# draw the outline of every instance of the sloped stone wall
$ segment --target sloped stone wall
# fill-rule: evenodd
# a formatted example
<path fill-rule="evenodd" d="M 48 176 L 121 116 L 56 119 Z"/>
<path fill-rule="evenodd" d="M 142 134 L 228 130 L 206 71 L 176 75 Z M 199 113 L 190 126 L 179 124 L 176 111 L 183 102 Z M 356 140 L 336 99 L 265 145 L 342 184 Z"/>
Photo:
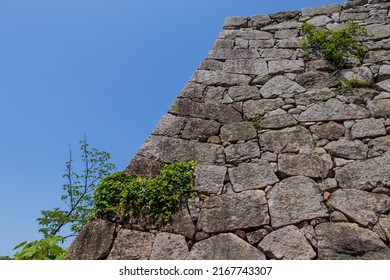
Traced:
<path fill-rule="evenodd" d="M 135 224 L 120 224 L 99 220 L 91 220 L 75 240 L 69 250 L 69 258 L 76 259 L 390 259 L 390 26 L 389 1 L 348 1 L 345 5 L 337 4 L 266 15 L 228 18 L 212 49 L 131 162 L 126 171 L 148 177 L 158 174 L 162 164 L 178 161 L 197 160 L 195 188 L 197 192 L 197 199 L 187 201 L 179 212 L 174 215 L 172 224 L 162 228 L 147 222 Z M 363 62 L 351 61 L 351 67 L 335 72 L 325 60 L 314 56 L 306 60 L 300 48 L 302 37 L 300 28 L 303 20 L 331 30 L 342 27 L 350 20 L 355 20 L 373 34 L 360 40 L 370 49 Z M 346 90 L 340 89 L 341 80 L 355 78 L 369 82 L 372 86 Z"/>

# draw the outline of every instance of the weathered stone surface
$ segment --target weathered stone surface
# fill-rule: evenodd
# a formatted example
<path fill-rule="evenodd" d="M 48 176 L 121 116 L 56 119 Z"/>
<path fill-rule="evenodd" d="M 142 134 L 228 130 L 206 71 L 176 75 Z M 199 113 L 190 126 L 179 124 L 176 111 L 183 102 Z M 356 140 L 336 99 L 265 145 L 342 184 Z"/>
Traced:
<path fill-rule="evenodd" d="M 183 117 L 179 117 L 169 114 L 167 114 L 162 117 L 153 131 L 152 134 L 156 135 L 173 136 L 179 135 L 180 132 L 184 124 L 185 118 Z"/>
<path fill-rule="evenodd" d="M 370 39 L 373 40 L 377 40 L 386 38 L 390 37 L 390 25 L 388 24 L 374 24 L 372 25 L 367 25 L 366 27 L 371 34 Z"/>
<path fill-rule="evenodd" d="M 283 49 L 279 48 L 281 49 L 272 49 L 265 51 L 261 53 L 261 57 L 265 59 L 267 61 L 271 60 L 290 59 L 294 53 L 293 50 L 289 49 Z M 283 31 L 287 31 L 289 30 L 285 30 Z"/>
<path fill-rule="evenodd" d="M 366 190 L 370 190 L 374 189 L 378 185 L 390 185 L 390 154 L 388 153 L 381 156 L 348 164 L 337 170 L 336 171 L 336 175 L 335 177 L 339 183 L 339 186 L 343 188 L 348 188 Z"/>
<path fill-rule="evenodd" d="M 246 17 L 229 17 L 225 19 L 224 24 L 224 28 L 232 28 L 247 27 L 248 23 L 248 18 Z"/>
<path fill-rule="evenodd" d="M 387 50 L 378 50 L 374 51 L 369 51 L 367 56 L 369 57 L 363 61 L 366 63 L 379 63 L 381 62 L 390 60 L 390 52 Z"/>
<path fill-rule="evenodd" d="M 115 224 L 101 219 L 91 220 L 90 219 L 79 233 L 70 246 L 68 250 L 67 258 L 71 260 L 96 260 L 105 259 L 109 254 L 112 244 L 114 241 L 114 237 L 116 226 Z"/>
<path fill-rule="evenodd" d="M 138 152 L 140 156 L 166 163 L 170 163 L 178 161 L 198 160 L 202 164 L 223 164 L 224 162 L 223 146 L 212 144 L 180 139 L 161 136 L 157 136 L 151 135 L 145 142 Z"/>
<path fill-rule="evenodd" d="M 261 128 L 272 129 L 279 129 L 296 125 L 298 123 L 297 122 L 291 115 L 286 113 L 286 114 L 275 115 L 263 118 L 260 122 L 260 126 Z"/>
<path fill-rule="evenodd" d="M 380 153 L 384 153 L 388 151 L 390 151 L 390 136 L 385 136 L 383 137 L 379 137 L 372 140 L 368 143 L 368 147 L 373 150 Z"/>
<path fill-rule="evenodd" d="M 279 75 L 272 78 L 261 88 L 260 93 L 263 98 L 274 98 L 280 96 L 278 95 L 287 94 L 293 94 L 300 93 L 306 91 L 306 89 L 302 87 L 298 84 L 291 80 L 287 77 L 283 75 Z"/>
<path fill-rule="evenodd" d="M 298 29 L 300 28 L 302 24 L 301 22 L 289 21 L 285 21 L 277 24 L 269 25 L 265 27 L 262 28 L 262 30 L 267 31 L 274 30 L 291 29 Z M 270 15 L 271 17 L 272 19 L 272 15 Z"/>
<path fill-rule="evenodd" d="M 210 119 L 225 123 L 234 122 L 238 122 L 242 120 L 240 113 L 234 109 L 229 105 L 218 102 L 199 103 L 189 99 L 185 98 L 177 98 L 170 107 L 169 112 L 176 115 L 193 117 L 197 118 L 201 118 Z"/>
<path fill-rule="evenodd" d="M 350 141 L 351 140 L 341 139 L 340 140 L 331 142 L 324 146 L 325 150 L 327 150 L 329 154 L 336 157 L 340 157 L 348 159 L 363 159 L 367 158 L 368 148 L 364 143 L 358 140 Z"/>
<path fill-rule="evenodd" d="M 345 130 L 344 126 L 340 124 L 333 121 L 325 123 L 324 124 L 314 125 L 310 127 L 310 131 L 318 137 L 330 140 L 336 140 L 341 137 L 345 135 Z"/>
<path fill-rule="evenodd" d="M 264 160 L 256 160 L 255 162 L 249 163 L 242 163 L 237 166 L 239 167 L 233 167 L 229 169 L 229 176 L 233 185 L 234 191 L 239 192 L 246 190 L 265 188 L 266 186 L 271 185 L 279 181 L 273 170 L 272 166 L 268 162 Z"/>
<path fill-rule="evenodd" d="M 386 80 L 386 79 L 390 79 L 390 65 L 382 65 L 379 70 L 378 76 L 377 80 L 380 82 Z"/>
<path fill-rule="evenodd" d="M 268 73 L 268 69 L 267 64 L 263 59 L 229 59 L 224 63 L 223 67 L 223 71 L 224 71 L 228 73 L 240 74 L 259 75 L 263 75 Z"/>
<path fill-rule="evenodd" d="M 183 98 L 187 98 L 192 100 L 201 101 L 203 100 L 204 94 L 206 87 L 206 86 L 201 84 L 190 82 L 188 82 L 184 87 L 180 93 L 178 97 Z"/>
<path fill-rule="evenodd" d="M 219 192 L 222 188 L 224 184 L 224 179 L 227 172 L 227 168 L 223 166 L 209 165 L 199 165 L 195 167 L 195 190 L 196 190 L 202 193 L 215 194 Z"/>
<path fill-rule="evenodd" d="M 225 148 L 226 160 L 227 163 L 236 163 L 245 161 L 252 158 L 259 158 L 260 156 L 260 149 L 258 143 L 254 142 L 249 142 L 245 143 L 235 144 L 230 145 Z"/>
<path fill-rule="evenodd" d="M 326 154 L 318 154 L 312 153 L 310 154 L 283 154 L 279 155 L 278 160 L 278 173 L 286 177 L 287 176 L 291 176 L 302 175 L 307 177 L 316 178 L 325 178 L 328 174 L 333 165 L 330 155 Z"/>
<path fill-rule="evenodd" d="M 258 190 L 249 190 L 238 193 L 226 194 L 216 196 L 212 196 L 205 200 L 201 210 L 197 226 L 199 230 L 202 230 L 207 233 L 214 233 L 231 231 L 239 229 L 249 229 L 259 227 L 269 223 L 268 207 L 264 191 Z"/>
<path fill-rule="evenodd" d="M 218 70 L 222 70 L 223 68 L 223 62 L 217 60 L 211 59 L 205 59 L 201 64 L 199 68 L 199 70 L 211 70 L 215 71 Z"/>
<path fill-rule="evenodd" d="M 373 228 L 373 227 L 377 222 L 379 218 L 379 214 L 382 214 L 390 210 L 390 199 L 387 195 L 383 194 L 372 193 L 360 190 L 350 189 L 339 189 L 331 195 L 330 199 L 328 200 L 328 204 L 333 208 L 343 213 L 353 221 L 365 227 Z"/>
<path fill-rule="evenodd" d="M 223 141 L 232 142 L 236 142 L 240 140 L 249 140 L 253 139 L 257 137 L 257 133 L 256 130 L 251 122 L 240 122 L 236 123 L 232 123 L 222 126 L 220 136 Z"/>
<path fill-rule="evenodd" d="M 244 101 L 243 108 L 244 116 L 248 119 L 252 119 L 265 114 L 266 112 L 274 110 L 280 107 L 284 104 L 282 99 L 261 99 L 257 100 L 249 100 L 245 102 Z"/>
<path fill-rule="evenodd" d="M 260 97 L 260 93 L 258 88 L 254 86 L 236 86 L 234 87 L 230 87 L 228 91 L 228 95 L 232 98 L 232 100 L 236 102 L 243 101 L 255 98 L 259 98 Z"/>
<path fill-rule="evenodd" d="M 265 229 L 261 229 L 251 232 L 249 232 L 246 234 L 248 241 L 250 244 L 255 246 L 256 245 L 267 235 L 268 235 L 268 231 Z"/>
<path fill-rule="evenodd" d="M 285 179 L 278 184 L 275 185 L 267 194 L 269 208 L 272 226 L 276 228 L 298 223 L 307 220 L 317 218 L 328 217 L 327 209 L 323 203 L 319 187 L 312 179 L 302 176 L 298 176 Z"/>
<path fill-rule="evenodd" d="M 379 218 L 378 224 L 384 233 L 388 241 L 389 239 L 390 241 L 390 217 L 386 217 L 388 218 Z"/>
<path fill-rule="evenodd" d="M 151 249 L 150 260 L 186 260 L 190 259 L 188 247 L 184 236 L 170 233 L 161 232 L 156 235 L 152 250 Z"/>
<path fill-rule="evenodd" d="M 195 231 L 196 233 L 196 228 L 193 222 L 188 209 L 187 207 L 187 203 L 182 203 L 181 207 L 180 207 L 179 211 L 176 211 L 171 217 L 171 221 L 169 224 L 165 225 L 162 231 L 172 232 L 186 237 L 189 239 L 194 239 Z"/>
<path fill-rule="evenodd" d="M 330 215 L 330 221 L 333 222 L 349 222 L 346 216 L 342 213 L 337 211 L 333 211 Z"/>
<path fill-rule="evenodd" d="M 337 99 L 332 98 L 327 101 L 323 104 L 316 104 L 310 107 L 299 116 L 299 121 L 303 122 L 322 121 L 341 120 L 360 119 L 369 117 L 369 112 L 362 107 L 354 104 L 347 104 L 342 102 Z"/>
<path fill-rule="evenodd" d="M 323 15 L 318 15 L 320 16 L 316 16 L 307 21 L 308 22 L 316 26 L 323 27 L 327 25 L 328 23 L 333 22 L 333 18 L 332 20 L 330 17 Z"/>
<path fill-rule="evenodd" d="M 271 19 L 269 15 L 267 14 L 260 14 L 252 16 L 250 18 L 251 22 L 252 20 L 252 25 L 257 28 L 261 28 L 267 25 L 271 22 Z"/>
<path fill-rule="evenodd" d="M 300 73 L 304 71 L 305 65 L 304 61 L 302 59 L 294 60 L 280 59 L 282 60 L 268 61 L 269 73 L 272 74 L 293 73 Z"/>
<path fill-rule="evenodd" d="M 223 71 L 216 71 L 198 70 L 191 78 L 191 82 L 201 83 L 206 85 L 217 86 L 227 86 L 244 85 L 248 85 L 251 79 L 251 77 L 245 75 L 237 74 L 233 74 L 227 73 Z"/>
<path fill-rule="evenodd" d="M 295 95 L 295 98 L 296 104 L 301 105 L 307 105 L 318 102 L 323 101 L 325 101 L 336 96 L 334 92 L 327 88 L 322 88 L 324 89 L 318 89 L 307 91 L 307 92 Z"/>
<path fill-rule="evenodd" d="M 317 256 L 313 249 L 307 241 L 303 233 L 302 234 L 296 226 L 290 225 L 292 226 L 287 226 L 272 232 L 266 236 L 261 241 L 258 246 L 265 254 L 269 258 L 275 259 L 304 260 L 308 260 L 313 259 Z"/>
<path fill-rule="evenodd" d="M 314 147 L 314 143 L 311 134 L 308 130 L 303 127 L 298 126 L 296 127 L 286 128 L 281 130 L 273 131 L 269 131 L 261 134 L 259 140 L 262 151 L 271 151 L 279 153 L 282 152 L 298 152 L 300 148 L 307 147 Z"/>
<path fill-rule="evenodd" d="M 390 80 L 388 79 L 386 80 L 385 80 L 375 84 L 375 85 L 379 91 L 380 90 L 390 92 Z"/>
<path fill-rule="evenodd" d="M 199 242 L 194 245 L 190 251 L 191 259 L 196 260 L 265 260 L 265 256 L 262 252 L 235 235 L 231 233 L 223 233 Z"/>
<path fill-rule="evenodd" d="M 318 241 L 318 256 L 320 260 L 355 260 L 360 259 L 371 260 L 390 259 L 390 249 L 380 240 L 379 236 L 370 230 L 369 229 L 361 228 L 356 224 L 348 223 L 320 223 L 315 229 Z"/>
<path fill-rule="evenodd" d="M 216 136 L 218 134 L 220 127 L 220 123 L 214 120 L 208 120 L 197 118 L 187 118 L 183 130 L 181 134 L 182 138 L 187 139 L 199 140 L 200 141 L 206 142 L 208 138 L 212 136 Z M 169 136 L 171 135 L 167 135 L 165 136 Z"/>
<path fill-rule="evenodd" d="M 247 40 L 263 40 L 272 39 L 272 34 L 268 32 L 256 30 L 223 30 L 219 35 L 218 39 L 234 39 L 238 37 Z M 251 58 L 255 57 L 257 56 L 253 55 L 248 58 Z"/>
<path fill-rule="evenodd" d="M 258 52 L 252 49 L 232 49 L 222 48 L 218 48 L 216 49 L 212 49 L 208 54 L 207 58 L 209 59 L 222 60 L 220 59 L 229 60 L 252 59 L 260 58 L 260 56 Z"/>
<path fill-rule="evenodd" d="M 374 117 L 383 117 L 390 118 L 390 99 L 378 99 L 380 100 L 376 100 L 368 101 L 367 104 L 373 118 Z"/>
<path fill-rule="evenodd" d="M 295 80 L 298 84 L 308 89 L 318 89 L 336 87 L 340 85 L 340 81 L 336 78 L 330 74 L 326 72 L 316 71 L 308 71 L 306 72 L 298 75 L 296 79 Z"/>
<path fill-rule="evenodd" d="M 358 83 L 362 83 L 363 85 L 366 83 L 372 84 L 374 81 L 374 77 L 372 71 L 367 67 L 353 67 L 355 68 L 342 70 L 339 73 L 342 80 L 348 80 L 355 79 L 359 81 Z"/>
<path fill-rule="evenodd" d="M 386 131 L 383 123 L 380 119 L 376 119 L 372 118 L 371 119 L 357 120 L 355 124 L 352 126 L 351 131 L 351 135 L 355 138 L 375 137 L 380 136 L 386 135 Z"/>
<path fill-rule="evenodd" d="M 300 15 L 303 17 L 309 17 L 317 15 L 326 14 L 330 14 L 340 12 L 342 8 L 342 5 L 340 4 L 330 4 L 332 5 L 320 6 L 308 8 L 303 8 L 301 11 L 302 14 Z"/>
<path fill-rule="evenodd" d="M 132 159 L 132 160 L 126 169 L 126 172 L 133 175 L 137 175 L 145 178 L 149 178 L 154 177 L 159 175 L 164 166 L 163 164 L 155 160 L 150 159 L 137 155 Z"/>
<path fill-rule="evenodd" d="M 121 229 L 116 237 L 111 251 L 107 259 L 110 260 L 145 260 L 149 259 L 154 241 L 155 239 L 155 235 L 151 233 L 145 232 L 136 231 L 127 229 Z"/>

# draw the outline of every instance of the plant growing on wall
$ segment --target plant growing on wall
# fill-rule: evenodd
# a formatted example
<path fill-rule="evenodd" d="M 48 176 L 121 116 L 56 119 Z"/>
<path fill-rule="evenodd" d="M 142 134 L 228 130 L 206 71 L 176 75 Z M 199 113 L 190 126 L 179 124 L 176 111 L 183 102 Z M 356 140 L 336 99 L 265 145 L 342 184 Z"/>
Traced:
<path fill-rule="evenodd" d="M 193 190 L 194 170 L 196 162 L 190 161 L 188 162 L 176 162 L 166 166 L 161 172 L 159 176 L 148 179 L 130 175 L 125 172 L 117 172 L 103 179 L 96 189 L 94 196 L 95 209 L 94 211 L 96 216 L 106 218 L 118 215 L 122 217 L 138 217 L 141 215 L 150 215 L 152 218 L 161 219 L 167 222 L 170 217 L 180 204 L 183 197 L 191 196 Z"/>
<path fill-rule="evenodd" d="M 344 28 L 336 30 L 328 30 L 320 28 L 308 22 L 304 22 L 302 26 L 302 33 L 306 36 L 306 40 L 302 44 L 302 48 L 307 56 L 311 50 L 312 52 L 321 54 L 325 59 L 329 61 L 338 69 L 345 67 L 349 59 L 354 58 L 362 61 L 367 51 L 366 47 L 360 43 L 357 37 L 359 35 L 370 35 L 367 29 L 358 25 L 353 21 L 348 23 L 348 25 Z"/>

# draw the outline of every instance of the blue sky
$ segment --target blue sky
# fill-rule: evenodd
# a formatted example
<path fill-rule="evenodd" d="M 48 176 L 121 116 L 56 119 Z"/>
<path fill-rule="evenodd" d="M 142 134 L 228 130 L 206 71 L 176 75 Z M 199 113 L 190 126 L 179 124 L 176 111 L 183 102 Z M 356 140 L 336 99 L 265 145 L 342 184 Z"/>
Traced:
<path fill-rule="evenodd" d="M 62 176 L 68 156 L 69 145 L 71 145 L 75 161 L 79 159 L 78 144 L 85 133 L 90 146 L 110 153 L 119 170 L 124 169 L 192 74 L 200 64 L 210 49 L 222 27 L 224 19 L 231 16 L 246 16 L 344 2 L 335 0 L 302 1 L 238 0 L 82 0 L 0 0 L 0 190 L 0 255 L 13 255 L 12 248 L 22 241 L 42 238 L 36 220 L 40 215 L 40 210 L 50 210 L 58 206 L 64 206 L 60 199 L 63 181 Z"/>

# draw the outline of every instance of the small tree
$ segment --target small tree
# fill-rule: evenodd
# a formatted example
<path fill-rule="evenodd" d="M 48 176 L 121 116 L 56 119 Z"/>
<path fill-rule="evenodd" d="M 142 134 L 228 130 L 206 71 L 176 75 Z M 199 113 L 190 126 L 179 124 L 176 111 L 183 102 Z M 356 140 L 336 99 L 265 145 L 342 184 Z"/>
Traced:
<path fill-rule="evenodd" d="M 81 158 L 83 169 L 80 173 L 73 172 L 73 158 L 71 148 L 69 151 L 69 160 L 66 164 L 66 168 L 63 177 L 67 180 L 63 187 L 65 194 L 61 196 L 61 199 L 67 206 L 65 210 L 59 207 L 54 208 L 54 210 L 41 210 L 42 217 L 37 219 L 38 223 L 43 227 L 38 230 L 43 233 L 44 237 L 57 236 L 64 227 L 70 225 L 70 235 L 64 237 L 64 239 L 76 235 L 82 228 L 91 216 L 91 212 L 93 208 L 93 192 L 98 183 L 105 177 L 109 175 L 116 169 L 115 165 L 109 162 L 110 158 L 110 154 L 104 151 L 101 152 L 94 148 L 90 148 L 85 137 L 80 143 Z"/>

